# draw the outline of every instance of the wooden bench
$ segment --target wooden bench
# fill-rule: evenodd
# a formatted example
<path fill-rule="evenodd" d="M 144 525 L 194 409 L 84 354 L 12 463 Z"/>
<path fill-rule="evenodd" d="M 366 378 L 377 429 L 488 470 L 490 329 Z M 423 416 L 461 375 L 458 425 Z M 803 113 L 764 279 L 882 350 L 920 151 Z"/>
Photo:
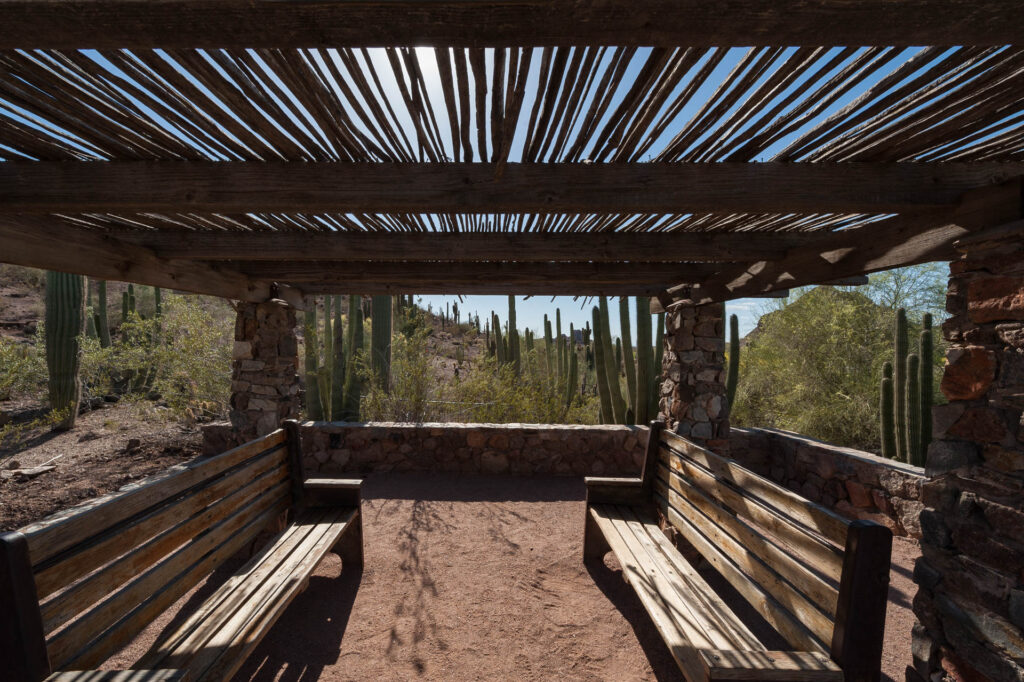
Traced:
<path fill-rule="evenodd" d="M 850 521 L 738 465 L 664 429 L 660 422 L 652 423 L 641 479 L 587 478 L 587 505 L 583 559 L 594 560 L 611 550 L 688 681 L 712 680 L 879 680 L 892 538 L 890 530 L 872 522 Z M 771 652 L 751 631 L 751 624 L 738 617 L 659 528 L 657 514 L 689 545 L 686 555 L 704 558 L 793 650 Z"/>
<path fill-rule="evenodd" d="M 137 635 L 151 621 L 208 576 L 218 565 L 250 544 L 265 530 L 280 531 L 172 632 L 164 633 L 132 671 L 82 674 L 76 677 L 92 680 L 221 680 L 230 678 L 293 599 L 304 589 L 313 570 L 330 550 L 340 554 L 345 568 L 362 566 L 360 481 L 303 480 L 297 423 L 288 421 L 284 428 L 219 455 L 178 466 L 145 481 L 65 511 L 0 537 L 0 657 L 5 681 L 40 682 L 52 674 L 54 682 L 76 679 L 75 671 L 93 669 Z"/>

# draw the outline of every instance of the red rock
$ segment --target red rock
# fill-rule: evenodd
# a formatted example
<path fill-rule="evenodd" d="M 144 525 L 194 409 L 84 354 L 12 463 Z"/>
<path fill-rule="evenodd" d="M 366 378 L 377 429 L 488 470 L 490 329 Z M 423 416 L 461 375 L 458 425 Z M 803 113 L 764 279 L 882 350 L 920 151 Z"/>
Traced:
<path fill-rule="evenodd" d="M 851 502 L 854 506 L 862 508 L 869 508 L 873 506 L 873 502 L 870 494 L 867 488 L 860 483 L 851 479 L 846 481 L 845 485 Z"/>
<path fill-rule="evenodd" d="M 951 436 L 979 442 L 999 442 L 1007 435 L 1006 424 L 998 411 L 988 408 L 968 408 L 960 418 L 947 432 Z"/>
<path fill-rule="evenodd" d="M 979 398 L 984 395 L 995 378 L 996 362 L 992 352 L 980 347 L 970 347 L 951 351 L 948 355 L 949 363 L 946 367 L 941 384 L 942 393 L 950 400 L 970 400 Z"/>
<path fill-rule="evenodd" d="M 1024 320 L 1024 277 L 987 277 L 973 280 L 968 284 L 968 310 L 971 321 L 981 323 L 1006 320 Z"/>

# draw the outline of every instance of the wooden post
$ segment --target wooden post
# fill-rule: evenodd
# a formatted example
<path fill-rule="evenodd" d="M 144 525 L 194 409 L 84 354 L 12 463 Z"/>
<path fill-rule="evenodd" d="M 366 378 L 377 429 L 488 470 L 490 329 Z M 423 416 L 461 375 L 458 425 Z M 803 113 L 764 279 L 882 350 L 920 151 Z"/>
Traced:
<path fill-rule="evenodd" d="M 25 537 L 19 531 L 0 535 L 0 660 L 4 669 L 4 679 L 14 682 L 39 682 L 49 676 L 50 670 L 39 604 Z"/>
<path fill-rule="evenodd" d="M 601 530 L 593 518 L 590 513 L 590 508 L 589 503 L 585 505 L 585 520 L 583 550 L 583 558 L 584 562 L 592 560 L 600 560 L 611 549 Z"/>
<path fill-rule="evenodd" d="M 892 534 L 889 529 L 873 522 L 860 520 L 851 523 L 848 530 L 830 657 L 844 670 L 846 682 L 878 682 L 881 676 L 880 665 L 883 643 L 891 556 Z"/>
<path fill-rule="evenodd" d="M 342 559 L 342 570 L 363 567 L 363 539 L 361 507 L 357 506 L 356 515 L 332 550 Z"/>
<path fill-rule="evenodd" d="M 645 498 L 651 497 L 653 489 L 653 484 L 657 470 L 659 446 L 661 433 L 665 426 L 665 422 L 659 419 L 651 421 L 649 428 L 649 433 L 642 472 L 642 488 Z"/>
<path fill-rule="evenodd" d="M 304 505 L 304 473 L 301 440 L 298 421 L 292 419 L 284 421 L 283 426 L 286 433 L 286 442 L 289 458 L 289 469 L 293 499 L 293 507 L 300 507 Z"/>

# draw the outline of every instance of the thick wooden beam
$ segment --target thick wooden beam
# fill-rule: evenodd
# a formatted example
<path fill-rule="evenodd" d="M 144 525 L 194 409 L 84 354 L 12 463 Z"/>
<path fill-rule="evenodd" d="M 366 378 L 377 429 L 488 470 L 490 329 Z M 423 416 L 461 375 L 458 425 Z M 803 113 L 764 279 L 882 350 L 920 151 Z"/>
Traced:
<path fill-rule="evenodd" d="M 516 0 L 473 2 L 462 0 L 364 0 L 328 0 L 279 2 L 256 0 L 6 0 L 0 3 L 0 48 L 256 48 L 412 46 L 605 45 L 639 46 L 864 45 L 1000 45 L 1024 42 L 1014 3 L 997 0 L 774 0 L 737 0 L 727 3 L 711 3 L 700 0 Z"/>
<path fill-rule="evenodd" d="M 552 282 L 577 282 L 593 284 L 654 284 L 686 278 L 702 278 L 714 272 L 713 267 L 707 264 L 651 263 L 637 262 L 633 263 L 491 262 L 451 262 L 447 261 L 417 262 L 353 262 L 320 261 L 301 263 L 277 262 L 238 262 L 233 265 L 252 279 L 296 283 L 314 283 L 326 281 L 341 283 L 375 282 L 414 283 L 446 282 L 471 284 L 482 280 L 510 285 Z"/>
<path fill-rule="evenodd" d="M 428 232 L 229 232 L 169 231 L 137 231 L 118 233 L 119 239 L 150 248 L 161 257 L 207 260 L 290 261 L 330 260 L 361 261 L 398 261 L 444 259 L 459 262 L 513 260 L 520 262 L 610 262 L 637 261 L 678 263 L 692 261 L 706 262 L 772 260 L 782 258 L 789 249 L 821 240 L 821 235 L 813 233 L 638 232 L 545 233 L 493 232 L 467 233 Z"/>
<path fill-rule="evenodd" d="M 386 295 L 409 294 L 485 295 L 556 296 L 588 297 L 597 296 L 653 296 L 666 288 L 663 284 L 607 283 L 592 283 L 572 281 L 561 281 L 526 283 L 508 283 L 498 280 L 492 281 L 460 282 L 436 281 L 432 282 L 390 281 L 355 283 L 329 280 L 315 283 L 302 283 L 302 291 L 308 295 L 331 294 Z"/>
<path fill-rule="evenodd" d="M 270 283 L 252 281 L 244 274 L 227 268 L 196 262 L 163 259 L 144 247 L 123 242 L 105 233 L 75 228 L 54 220 L 48 223 L 30 222 L 11 217 L 2 217 L 0 221 L 0 262 L 91 276 L 109 280 L 124 281 L 228 298 L 256 302 L 267 300 L 273 294 Z"/>
<path fill-rule="evenodd" d="M 494 163 L 408 164 L 385 163 L 189 162 L 8 162 L 0 164 L 0 213 L 252 212 L 541 213 L 893 213 L 955 205 L 966 191 L 1004 181 L 1024 173 L 1024 163 L 722 163 L 508 164 L 498 180 Z"/>
<path fill-rule="evenodd" d="M 949 260 L 956 257 L 955 245 L 958 240 L 974 232 L 1019 220 L 1024 215 L 1023 182 L 1018 178 L 997 186 L 972 191 L 955 210 L 931 212 L 914 216 L 898 216 L 833 234 L 826 245 L 794 249 L 785 259 L 774 262 L 762 261 L 747 267 L 723 267 L 719 273 L 702 281 L 696 280 L 671 288 L 651 302 L 652 312 L 663 312 L 666 306 L 702 304 L 765 294 L 777 290 L 822 283 L 920 263 Z"/>

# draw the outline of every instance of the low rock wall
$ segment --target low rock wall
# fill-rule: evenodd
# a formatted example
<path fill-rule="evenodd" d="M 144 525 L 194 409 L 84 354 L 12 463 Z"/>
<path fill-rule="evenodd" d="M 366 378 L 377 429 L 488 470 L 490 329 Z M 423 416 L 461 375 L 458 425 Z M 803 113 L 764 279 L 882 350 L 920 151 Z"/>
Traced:
<path fill-rule="evenodd" d="M 451 472 L 498 474 L 532 474 L 622 476 L 640 476 L 648 431 L 647 427 L 509 424 L 395 423 L 349 423 L 305 422 L 300 428 L 305 469 L 308 474 L 335 475 L 386 472 Z"/>
<path fill-rule="evenodd" d="M 770 429 L 732 427 L 730 438 L 731 456 L 747 467 L 802 495 L 851 519 L 869 519 L 885 525 L 898 535 L 907 535 L 920 539 L 921 531 L 919 517 L 924 506 L 921 501 L 921 487 L 925 480 L 923 469 L 854 449 L 840 447 L 788 432 Z"/>

